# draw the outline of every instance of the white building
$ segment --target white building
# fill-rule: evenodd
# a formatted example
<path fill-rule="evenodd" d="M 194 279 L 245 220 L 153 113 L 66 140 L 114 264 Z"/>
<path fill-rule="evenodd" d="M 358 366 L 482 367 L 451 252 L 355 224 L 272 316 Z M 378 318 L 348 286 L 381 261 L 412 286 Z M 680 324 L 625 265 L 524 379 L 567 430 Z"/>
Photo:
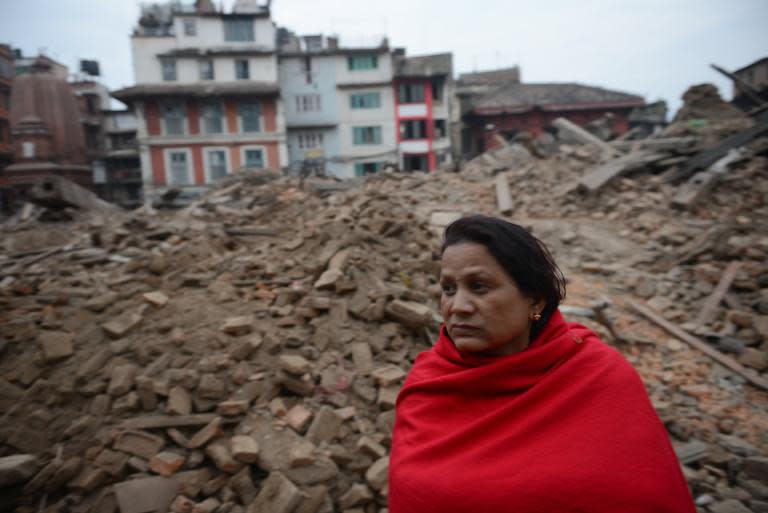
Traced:
<path fill-rule="evenodd" d="M 150 196 L 168 187 L 201 187 L 238 170 L 264 168 L 280 169 L 287 165 L 286 134 L 277 78 L 276 29 L 270 17 L 269 4 L 261 5 L 255 0 L 238 0 L 232 13 L 217 12 L 209 0 L 197 0 L 193 6 L 175 2 L 144 7 L 132 40 L 133 63 L 136 85 L 114 92 L 114 96 L 130 105 L 138 117 L 138 138 L 145 192 Z"/>

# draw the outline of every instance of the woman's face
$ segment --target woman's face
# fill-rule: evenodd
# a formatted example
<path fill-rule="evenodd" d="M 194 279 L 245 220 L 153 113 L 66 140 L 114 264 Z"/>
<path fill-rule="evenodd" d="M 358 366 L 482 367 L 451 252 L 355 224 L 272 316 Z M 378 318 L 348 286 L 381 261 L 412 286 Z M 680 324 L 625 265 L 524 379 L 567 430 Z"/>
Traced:
<path fill-rule="evenodd" d="M 544 302 L 535 305 L 532 299 L 523 295 L 515 282 L 482 244 L 466 242 L 448 246 L 443 253 L 441 264 L 441 310 L 448 333 L 459 351 L 480 356 L 498 356 L 516 353 L 526 348 L 529 342 L 530 324 L 532 315 L 541 311 Z"/>

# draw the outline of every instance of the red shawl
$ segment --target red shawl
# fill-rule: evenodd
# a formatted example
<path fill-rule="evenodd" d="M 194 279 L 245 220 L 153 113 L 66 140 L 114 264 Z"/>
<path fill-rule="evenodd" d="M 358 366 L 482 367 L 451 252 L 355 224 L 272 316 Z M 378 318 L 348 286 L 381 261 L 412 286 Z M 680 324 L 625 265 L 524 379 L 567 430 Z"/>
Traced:
<path fill-rule="evenodd" d="M 642 382 L 635 370 L 617 351 L 601 342 L 595 333 L 578 324 L 566 323 L 558 310 L 536 340 L 524 352 L 496 358 L 483 358 L 461 355 L 443 329 L 436 345 L 418 357 L 398 397 L 389 476 L 389 513 L 548 513 L 569 512 L 606 513 L 695 513 L 695 507 L 665 430 L 650 403 Z"/>

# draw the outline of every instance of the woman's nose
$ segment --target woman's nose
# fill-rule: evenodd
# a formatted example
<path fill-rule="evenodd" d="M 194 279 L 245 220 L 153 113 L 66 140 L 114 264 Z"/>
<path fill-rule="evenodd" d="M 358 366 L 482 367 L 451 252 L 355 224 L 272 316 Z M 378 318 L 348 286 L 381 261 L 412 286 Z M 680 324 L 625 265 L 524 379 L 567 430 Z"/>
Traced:
<path fill-rule="evenodd" d="M 466 291 L 457 290 L 452 299 L 451 306 L 451 310 L 457 313 L 466 313 L 474 311 L 474 306 L 470 296 Z"/>

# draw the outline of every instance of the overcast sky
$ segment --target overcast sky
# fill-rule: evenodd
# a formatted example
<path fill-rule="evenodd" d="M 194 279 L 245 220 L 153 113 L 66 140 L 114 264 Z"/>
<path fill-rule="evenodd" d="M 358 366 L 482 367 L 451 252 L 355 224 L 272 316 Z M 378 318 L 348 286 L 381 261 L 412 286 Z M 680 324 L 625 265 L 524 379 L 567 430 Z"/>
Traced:
<path fill-rule="evenodd" d="M 680 96 L 690 84 L 714 82 L 728 100 L 731 95 L 731 83 L 709 67 L 710 62 L 734 70 L 768 55 L 768 0 L 537 0 L 477 0 L 460 2 L 453 0 L 273 0 L 273 21 L 298 33 L 339 33 L 343 41 L 354 42 L 387 33 L 391 45 L 405 47 L 409 55 L 453 51 L 455 73 L 520 65 L 524 82 L 577 82 L 638 94 L 650 102 L 665 98 L 673 111 L 680 107 Z M 113 89 L 133 84 L 129 35 L 139 16 L 138 0 L 0 0 L 0 41 L 22 49 L 26 55 L 41 51 L 69 66 L 74 71 L 80 58 L 100 60 L 104 84 Z M 235 0 L 225 0 L 228 8 Z"/>

